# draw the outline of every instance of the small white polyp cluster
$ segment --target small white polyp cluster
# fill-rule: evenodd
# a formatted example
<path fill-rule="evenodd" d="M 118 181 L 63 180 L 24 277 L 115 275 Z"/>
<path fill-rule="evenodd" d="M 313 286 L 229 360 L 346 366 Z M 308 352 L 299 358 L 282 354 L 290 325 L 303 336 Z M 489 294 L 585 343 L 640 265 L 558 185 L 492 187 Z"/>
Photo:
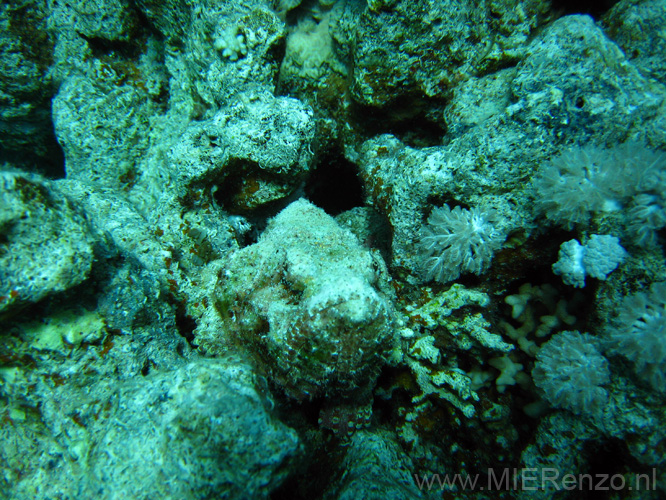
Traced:
<path fill-rule="evenodd" d="M 592 235 L 586 245 L 582 245 L 575 239 L 562 243 L 560 248 L 558 261 L 552 267 L 554 273 L 562 276 L 564 283 L 579 288 L 585 287 L 585 277 L 590 276 L 604 281 L 608 274 L 614 270 L 626 257 L 627 253 L 620 244 L 618 238 L 608 235 Z"/>
<path fill-rule="evenodd" d="M 223 31 L 215 40 L 214 45 L 215 49 L 222 52 L 222 56 L 229 59 L 231 61 L 236 61 L 247 54 L 248 50 L 245 37 L 239 30 L 238 26 L 230 26 Z"/>

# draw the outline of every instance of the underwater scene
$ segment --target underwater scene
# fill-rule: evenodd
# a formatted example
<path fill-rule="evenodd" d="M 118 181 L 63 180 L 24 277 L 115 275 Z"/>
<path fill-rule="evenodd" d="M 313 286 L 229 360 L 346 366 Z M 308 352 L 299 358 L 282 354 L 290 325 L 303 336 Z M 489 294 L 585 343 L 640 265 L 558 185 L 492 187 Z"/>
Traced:
<path fill-rule="evenodd" d="M 0 500 L 412 500 L 660 500 L 666 494 L 666 0 L 66 0 L 3 0 L 0 10 Z"/>

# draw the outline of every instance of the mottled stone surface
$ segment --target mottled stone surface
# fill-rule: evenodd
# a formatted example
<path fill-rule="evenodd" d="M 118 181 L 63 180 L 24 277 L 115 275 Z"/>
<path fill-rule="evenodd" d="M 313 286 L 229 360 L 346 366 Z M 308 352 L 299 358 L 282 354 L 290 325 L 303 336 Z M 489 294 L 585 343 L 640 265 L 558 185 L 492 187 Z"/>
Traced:
<path fill-rule="evenodd" d="M 287 394 L 301 399 L 323 394 L 350 394 L 357 390 L 365 390 L 372 384 L 392 342 L 392 311 L 385 275 L 378 256 L 361 247 L 351 233 L 337 225 L 335 220 L 303 199 L 290 205 L 273 219 L 257 244 L 249 246 L 233 255 L 226 270 L 222 271 L 216 293 L 216 307 L 223 318 L 226 329 L 265 363 L 265 368 Z M 204 351 L 219 352 L 229 341 L 221 335 L 196 339 Z"/>
<path fill-rule="evenodd" d="M 92 240 L 85 220 L 80 213 L 74 211 L 68 201 L 52 189 L 46 181 L 38 177 L 11 171 L 0 171 L 0 313 L 14 309 L 19 305 L 37 302 L 52 293 L 66 290 L 82 282 L 89 274 L 93 259 Z"/>

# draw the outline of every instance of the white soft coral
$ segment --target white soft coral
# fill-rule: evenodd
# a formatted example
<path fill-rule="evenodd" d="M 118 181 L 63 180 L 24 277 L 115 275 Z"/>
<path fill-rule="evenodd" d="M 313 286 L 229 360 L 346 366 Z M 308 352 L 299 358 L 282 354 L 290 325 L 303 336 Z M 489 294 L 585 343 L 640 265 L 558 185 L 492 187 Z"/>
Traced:
<path fill-rule="evenodd" d="M 612 351 L 624 356 L 635 363 L 638 374 L 648 381 L 656 390 L 663 391 L 666 384 L 666 282 L 658 282 L 651 285 L 649 292 L 638 292 L 623 299 L 618 316 L 609 330 L 610 346 Z"/>
<path fill-rule="evenodd" d="M 500 248 L 506 236 L 496 226 L 497 217 L 495 211 L 483 212 L 478 208 L 462 209 L 458 205 L 451 210 L 446 203 L 443 207 L 434 209 L 428 219 L 428 225 L 422 229 L 420 246 L 424 256 L 422 272 L 426 280 L 436 280 L 442 282 L 447 282 L 455 279 L 465 272 L 480 274 L 489 267 L 495 250 Z"/>
<path fill-rule="evenodd" d="M 606 406 L 608 395 L 607 391 L 602 386 L 610 381 L 610 373 L 607 360 L 597 349 L 597 341 L 592 335 L 575 331 L 564 331 L 555 335 L 539 349 L 532 375 L 534 383 L 543 393 L 546 400 L 556 407 L 567 409 L 577 414 L 598 414 Z"/>
<path fill-rule="evenodd" d="M 542 166 L 534 180 L 535 196 L 543 214 L 552 221 L 570 229 L 580 224 L 587 224 L 594 215 L 613 212 L 621 213 L 622 209 L 627 209 L 626 224 L 629 233 L 638 244 L 643 246 L 654 245 L 657 239 L 656 231 L 666 226 L 666 153 L 649 150 L 644 143 L 630 141 L 607 149 L 591 145 L 571 148 L 562 152 Z"/>

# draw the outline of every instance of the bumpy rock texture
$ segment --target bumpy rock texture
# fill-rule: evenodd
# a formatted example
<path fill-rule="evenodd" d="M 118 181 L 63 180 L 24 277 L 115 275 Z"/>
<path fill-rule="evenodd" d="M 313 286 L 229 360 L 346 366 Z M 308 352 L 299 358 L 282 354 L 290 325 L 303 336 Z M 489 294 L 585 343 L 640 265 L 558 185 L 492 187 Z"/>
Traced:
<path fill-rule="evenodd" d="M 37 418 L 25 407 L 10 414 L 23 427 L 11 437 L 12 447 L 4 447 L 0 454 L 6 467 L 5 478 L 15 482 L 15 488 L 4 490 L 13 498 L 49 498 L 63 495 L 67 498 L 138 498 L 146 495 L 167 498 L 193 499 L 210 497 L 245 498 L 264 498 L 284 480 L 301 451 L 298 437 L 294 431 L 272 418 L 269 412 L 270 403 L 255 386 L 251 371 L 236 360 L 181 363 L 173 370 L 157 371 L 143 378 L 118 378 L 107 372 L 105 380 L 97 380 L 92 389 L 76 388 L 68 384 L 51 385 L 27 374 L 39 393 L 51 392 L 40 412 L 42 418 Z M 26 374 L 19 374 L 20 385 L 27 385 Z M 48 452 L 49 460 L 41 456 L 40 449 Z M 79 473 L 80 466 L 86 467 L 86 474 Z M 60 451 L 63 447 L 68 450 L 66 457 Z M 14 476 L 20 469 L 22 478 Z M 41 448 L 31 448 L 38 442 Z"/>
<path fill-rule="evenodd" d="M 9 161 L 30 171 L 36 171 L 53 176 L 62 176 L 62 154 L 57 143 L 50 117 L 50 99 L 57 89 L 49 70 L 54 61 L 53 51 L 54 45 L 53 33 L 48 30 L 48 12 L 40 2 L 4 2 L 0 9 L 0 73 L 4 76 L 0 82 L 0 161 Z"/>
<path fill-rule="evenodd" d="M 243 0 L 5 0 L 0 7 L 0 364 L 0 500 L 102 498 L 296 498 L 487 498 L 495 493 L 445 485 L 456 477 L 485 483 L 490 472 L 556 469 L 562 474 L 610 474 L 627 485 L 616 496 L 633 500 L 659 500 L 666 484 L 666 407 L 664 403 L 664 228 L 666 224 L 666 92 L 664 76 L 664 0 L 565 3 L 540 0 Z M 539 490 L 502 492 L 506 497 L 569 500 L 587 494 L 556 483 Z M 594 278 L 578 290 L 563 283 L 552 267 L 564 242 L 577 240 L 587 247 L 554 267 L 572 283 L 582 283 L 582 272 Z M 586 333 L 582 347 L 562 331 Z M 651 483 L 636 490 L 635 479 L 647 473 Z"/>
<path fill-rule="evenodd" d="M 367 389 L 373 382 L 392 342 L 391 331 L 392 308 L 389 299 L 385 271 L 378 256 L 361 247 L 352 234 L 338 226 L 332 218 L 305 200 L 293 203 L 273 219 L 257 243 L 234 254 L 227 268 L 220 273 L 215 306 L 223 317 L 225 326 L 237 339 L 259 355 L 275 380 L 288 394 L 298 398 L 309 398 L 323 394 L 348 394 L 360 389 Z M 205 351 L 217 352 L 227 339 L 210 337 L 197 340 Z"/>
<path fill-rule="evenodd" d="M 238 96 L 238 101 L 228 107 L 222 109 L 208 121 L 191 123 L 178 142 L 170 149 L 168 165 L 174 184 L 174 191 L 184 198 L 193 187 L 203 186 L 214 190 L 214 196 L 229 210 L 236 213 L 249 211 L 291 195 L 303 181 L 309 169 L 312 153 L 309 146 L 314 134 L 312 111 L 298 100 L 284 97 L 274 97 L 270 92 L 249 92 Z"/>
<path fill-rule="evenodd" d="M 68 201 L 52 189 L 46 181 L 37 177 L 10 171 L 0 171 L 0 314 L 18 305 L 39 301 L 50 293 L 66 290 L 82 282 L 90 271 L 93 258 L 92 241 L 84 218 L 73 210 Z"/>

